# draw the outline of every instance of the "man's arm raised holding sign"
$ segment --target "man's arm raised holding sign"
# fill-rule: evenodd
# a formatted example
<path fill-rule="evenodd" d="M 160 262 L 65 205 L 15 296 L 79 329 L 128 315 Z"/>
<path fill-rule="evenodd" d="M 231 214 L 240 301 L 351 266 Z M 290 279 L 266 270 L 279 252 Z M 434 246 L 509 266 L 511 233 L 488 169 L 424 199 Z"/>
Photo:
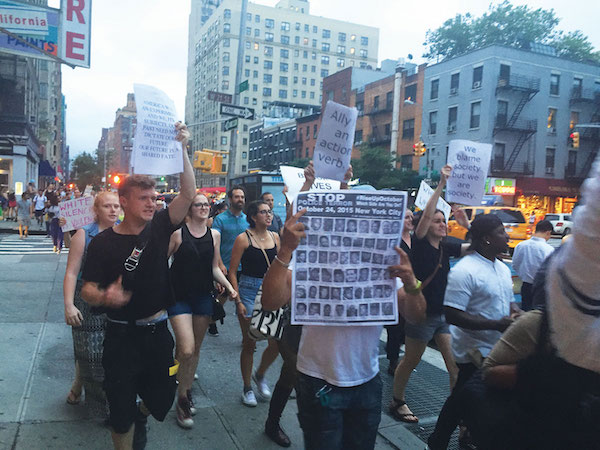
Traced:
<path fill-rule="evenodd" d="M 171 203 L 168 209 L 170 220 L 173 225 L 179 225 L 185 218 L 196 193 L 195 179 L 192 166 L 187 151 L 187 145 L 190 135 L 186 125 L 180 122 L 175 125 L 177 132 L 176 140 L 180 142 L 182 146 L 183 172 L 180 177 L 180 192 Z"/>

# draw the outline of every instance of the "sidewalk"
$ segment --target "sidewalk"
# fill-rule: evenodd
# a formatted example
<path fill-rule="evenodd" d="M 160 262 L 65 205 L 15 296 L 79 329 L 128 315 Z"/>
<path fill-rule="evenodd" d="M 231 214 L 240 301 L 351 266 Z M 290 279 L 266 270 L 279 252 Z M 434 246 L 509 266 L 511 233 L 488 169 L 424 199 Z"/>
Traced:
<path fill-rule="evenodd" d="M 112 448 L 109 433 L 99 420 L 90 418 L 83 405 L 72 406 L 65 403 L 73 374 L 73 354 L 70 330 L 64 323 L 62 292 L 62 283 L 67 255 L 4 255 L 0 257 L 0 354 L 5 355 L 0 371 L 0 449 L 69 449 L 74 448 L 101 449 Z M 226 324 L 219 327 L 220 336 L 215 338 L 207 336 L 203 345 L 198 371 L 199 379 L 194 385 L 194 393 L 198 409 L 193 430 L 182 430 L 176 424 L 173 410 L 162 424 L 150 418 L 149 449 L 191 448 L 222 449 L 279 449 L 262 433 L 269 403 L 259 403 L 258 408 L 247 408 L 240 403 L 241 383 L 239 371 L 240 336 L 232 305 L 228 302 Z M 383 413 L 376 449 L 398 448 L 404 450 L 421 449 L 447 394 L 447 374 L 437 366 L 444 367 L 438 353 L 428 348 L 426 360 L 419 365 L 408 386 L 407 402 L 422 421 L 417 425 L 405 426 Z M 302 435 L 296 417 L 297 410 L 295 400 L 290 400 L 282 417 L 282 425 L 293 441 L 292 449 L 303 449 Z M 387 365 L 382 341 L 381 364 L 384 393 L 382 407 L 385 412 L 391 398 L 391 377 L 386 373 Z M 267 373 L 268 384 L 273 387 L 278 377 L 281 363 L 279 359 Z M 266 344 L 260 343 L 258 356 Z"/>
<path fill-rule="evenodd" d="M 4 220 L 0 220 L 0 233 L 18 233 L 18 222 Z M 37 223 L 36 219 L 34 217 L 31 221 L 32 225 L 29 228 L 29 235 L 46 235 L 45 223 L 40 227 Z"/>

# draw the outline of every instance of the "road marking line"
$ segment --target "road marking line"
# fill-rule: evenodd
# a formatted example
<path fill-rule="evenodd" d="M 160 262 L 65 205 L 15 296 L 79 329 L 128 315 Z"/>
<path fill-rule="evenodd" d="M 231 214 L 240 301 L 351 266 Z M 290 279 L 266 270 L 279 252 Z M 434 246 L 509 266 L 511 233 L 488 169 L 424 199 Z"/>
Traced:
<path fill-rule="evenodd" d="M 28 372 L 23 394 L 20 401 L 17 413 L 17 423 L 23 423 L 25 416 L 33 385 L 33 378 L 35 366 L 39 355 L 40 347 L 46 331 L 46 323 L 44 320 L 40 330 L 31 362 Z"/>

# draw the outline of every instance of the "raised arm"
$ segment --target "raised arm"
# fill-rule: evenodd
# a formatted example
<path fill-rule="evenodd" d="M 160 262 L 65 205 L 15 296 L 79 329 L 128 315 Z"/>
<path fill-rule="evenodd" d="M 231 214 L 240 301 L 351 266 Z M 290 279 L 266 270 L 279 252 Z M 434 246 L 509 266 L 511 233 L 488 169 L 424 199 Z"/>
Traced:
<path fill-rule="evenodd" d="M 428 201 L 415 231 L 415 236 L 419 239 L 423 239 L 427 233 L 432 221 L 437 207 L 437 203 L 451 174 L 452 168 L 450 165 L 446 165 L 441 169 L 440 176 L 440 180 L 437 187 L 432 196 Z"/>
<path fill-rule="evenodd" d="M 79 229 L 72 238 L 68 256 L 67 263 L 63 285 L 63 292 L 65 315 L 65 322 L 71 326 L 81 326 L 83 318 L 82 314 L 74 304 L 74 297 L 76 288 L 77 278 L 80 270 L 85 247 L 85 230 Z"/>
<path fill-rule="evenodd" d="M 187 145 L 190 135 L 185 124 L 178 122 L 175 126 L 178 132 L 176 139 L 182 144 L 183 160 L 183 172 L 180 177 L 180 192 L 171 203 L 168 209 L 170 220 L 173 225 L 179 225 L 184 219 L 189 209 L 191 203 L 196 193 L 195 179 L 192 166 L 187 151 Z"/>
<path fill-rule="evenodd" d="M 303 185 L 300 190 L 301 192 L 310 190 L 310 189 L 314 183 L 315 179 L 315 173 L 313 164 L 312 159 L 305 168 L 304 171 L 305 181 Z"/>

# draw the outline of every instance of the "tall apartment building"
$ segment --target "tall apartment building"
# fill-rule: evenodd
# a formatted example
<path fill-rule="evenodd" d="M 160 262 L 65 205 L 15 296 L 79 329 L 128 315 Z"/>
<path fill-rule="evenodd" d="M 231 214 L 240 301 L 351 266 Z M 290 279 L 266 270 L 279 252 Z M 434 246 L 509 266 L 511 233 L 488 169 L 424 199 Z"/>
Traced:
<path fill-rule="evenodd" d="M 464 139 L 493 144 L 493 152 L 489 176 L 498 179 L 507 186 L 515 187 L 505 199 L 505 203 L 519 206 L 527 212 L 570 212 L 576 202 L 581 182 L 588 172 L 600 145 L 598 130 L 581 129 L 581 147 L 573 149 L 568 137 L 578 125 L 600 121 L 600 66 L 567 60 L 553 56 L 553 49 L 535 44 L 528 50 L 493 45 L 426 67 L 423 99 L 423 138 L 428 148 L 426 156 L 430 169 L 438 170 L 446 163 L 449 140 Z"/>
<path fill-rule="evenodd" d="M 231 168 L 231 175 L 242 173 L 242 166 L 248 167 L 249 136 L 248 121 L 241 120 L 236 132 L 236 147 L 232 147 L 232 132 L 224 132 L 220 122 L 202 123 L 220 119 L 218 102 L 207 99 L 208 91 L 236 95 L 237 83 L 248 82 L 248 89 L 239 94 L 239 104 L 255 109 L 255 117 L 294 117 L 314 113 L 321 105 L 322 78 L 346 67 L 361 67 L 376 66 L 379 32 L 376 28 L 310 15 L 308 0 L 282 0 L 274 7 L 260 5 L 241 0 L 223 0 L 204 23 L 203 10 L 206 0 L 193 0 L 190 14 L 186 108 L 186 120 L 191 130 L 193 151 L 205 148 L 230 151 L 235 160 L 230 164 L 225 158 L 224 165 Z M 207 185 L 224 184 L 224 178 L 203 177 L 201 183 Z"/>
<path fill-rule="evenodd" d="M 136 107 L 134 93 L 127 93 L 127 104 L 116 111 L 114 125 L 110 128 L 106 129 L 102 128 L 102 136 L 98 146 L 98 155 L 100 160 L 106 157 L 106 165 L 107 173 L 115 172 L 122 173 L 129 173 L 131 169 L 131 156 L 136 124 Z"/>

